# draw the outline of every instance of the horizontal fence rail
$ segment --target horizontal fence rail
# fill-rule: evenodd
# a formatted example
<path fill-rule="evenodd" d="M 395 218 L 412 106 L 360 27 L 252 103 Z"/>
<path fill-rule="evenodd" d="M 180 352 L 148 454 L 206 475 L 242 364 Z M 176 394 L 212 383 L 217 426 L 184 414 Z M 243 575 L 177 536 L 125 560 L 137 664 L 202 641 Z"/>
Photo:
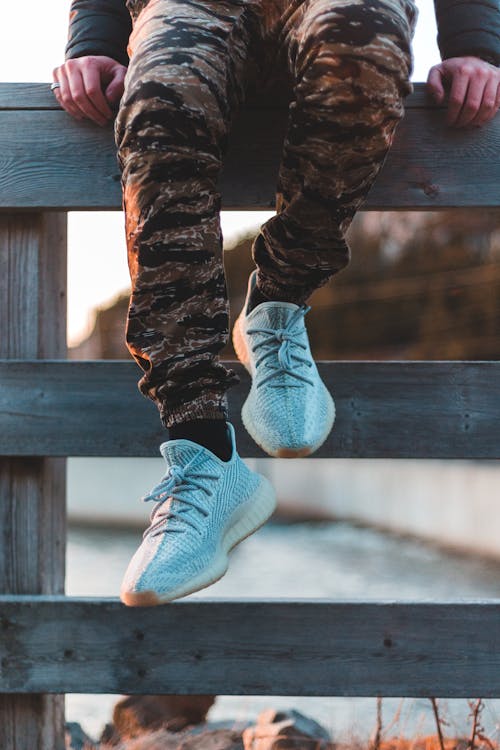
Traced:
<path fill-rule="evenodd" d="M 337 405 L 337 418 L 332 433 L 314 457 L 477 458 L 500 458 L 500 362 L 319 362 L 319 370 Z M 0 365 L 0 454 L 18 456 L 158 456 L 158 444 L 166 438 L 155 405 L 139 393 L 136 383 L 142 371 L 132 361 L 35 361 L 3 360 Z M 237 429 L 239 453 L 245 456 L 264 456 L 241 426 L 240 409 L 250 387 L 249 376 L 239 363 L 228 362 L 239 374 L 242 383 L 229 391 L 230 417 Z"/>
<path fill-rule="evenodd" d="M 0 172 L 0 210 L 13 211 L 38 209 L 99 210 L 120 210 L 122 206 L 121 186 L 112 125 L 102 128 L 89 121 L 77 121 L 59 107 L 47 83 L 12 84 L 0 82 L 0 152 L 3 156 Z M 500 115 L 481 128 L 472 130 L 452 128 L 445 124 L 446 105 L 437 105 L 427 93 L 425 83 L 415 83 L 414 93 L 405 99 L 405 116 L 398 125 L 394 141 L 383 167 L 362 209 L 439 209 L 458 206 L 499 206 L 498 155 L 500 148 Z M 274 209 L 276 184 L 283 137 L 285 132 L 290 95 L 286 88 L 249 97 L 247 103 L 235 116 L 220 185 L 223 207 L 227 209 Z"/>
<path fill-rule="evenodd" d="M 153 608 L 126 608 L 116 600 L 0 596 L 0 624 L 3 632 L 0 642 L 0 691 L 5 693 L 56 692 L 276 695 L 339 696 L 394 696 L 491 697 L 500 694 L 500 602 L 448 603 L 379 603 L 304 601 L 249 601 L 191 600 Z"/>

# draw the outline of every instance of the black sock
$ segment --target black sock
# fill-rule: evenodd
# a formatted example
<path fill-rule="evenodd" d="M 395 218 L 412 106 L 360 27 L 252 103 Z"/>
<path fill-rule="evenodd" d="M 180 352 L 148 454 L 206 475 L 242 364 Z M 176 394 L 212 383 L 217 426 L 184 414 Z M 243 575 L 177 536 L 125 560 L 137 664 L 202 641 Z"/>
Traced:
<path fill-rule="evenodd" d="M 188 421 L 172 426 L 169 430 L 169 435 L 170 439 L 187 439 L 206 447 L 222 460 L 226 461 L 230 460 L 232 448 L 230 438 L 227 430 L 226 421 L 222 419 L 200 419 Z"/>
<path fill-rule="evenodd" d="M 255 307 L 264 302 L 272 301 L 267 297 L 255 286 L 252 290 L 250 294 L 247 310 L 247 314 L 251 312 Z"/>

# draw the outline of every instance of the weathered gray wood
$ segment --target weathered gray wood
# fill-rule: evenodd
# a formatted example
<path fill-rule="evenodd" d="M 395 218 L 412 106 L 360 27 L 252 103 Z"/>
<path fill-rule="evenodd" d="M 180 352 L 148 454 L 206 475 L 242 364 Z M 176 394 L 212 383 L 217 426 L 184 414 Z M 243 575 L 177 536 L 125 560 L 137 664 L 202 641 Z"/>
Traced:
<path fill-rule="evenodd" d="M 2 335 L 0 339 L 0 356 L 9 359 L 23 358 L 34 359 L 66 356 L 66 248 L 67 237 L 65 213 L 30 213 L 10 216 L 0 215 L 0 319 L 2 323 Z"/>
<path fill-rule="evenodd" d="M 23 458 L 0 458 L 0 592 L 5 593 L 62 593 L 64 589 L 64 541 L 65 537 L 64 510 L 61 501 L 65 494 L 65 473 L 62 459 L 48 459 L 27 456 Z"/>
<path fill-rule="evenodd" d="M 54 95 L 50 89 L 50 83 L 30 82 L 2 82 L 0 85 L 0 110 L 20 110 L 61 109 Z"/>
<path fill-rule="evenodd" d="M 0 340 L 0 356 L 7 358 L 64 357 L 66 352 L 66 214 L 20 214 L 14 217 L 0 216 L 0 319 L 2 323 L 2 336 Z M 20 457 L 0 458 L 0 592 L 12 594 L 62 593 L 64 589 L 65 543 L 65 460 L 60 458 Z M 61 750 L 64 746 L 64 705 L 62 697 L 38 695 L 14 697 L 0 694 L 0 747 L 10 750 L 21 748 L 39 748 L 43 750 Z M 31 381 L 24 386 L 29 390 L 34 386 Z"/>
<path fill-rule="evenodd" d="M 314 457 L 500 458 L 500 362 L 336 362 L 319 364 L 320 372 L 336 401 L 338 417 L 331 435 Z M 137 382 L 142 372 L 133 362 L 115 361 L 77 362 L 20 362 L 0 362 L 0 454 L 21 455 L 126 456 L 158 456 L 158 445 L 166 438 L 155 405 L 138 393 Z M 229 390 L 230 417 L 237 430 L 239 449 L 242 455 L 264 455 L 254 444 L 241 425 L 240 408 L 249 388 L 249 376 L 239 364 L 231 362 L 241 377 L 240 385 Z"/>
<path fill-rule="evenodd" d="M 10 110 L 0 112 L 0 153 L 5 154 L 0 170 L 1 207 L 11 212 L 21 209 L 36 208 L 89 209 L 118 209 L 121 201 L 120 181 L 111 125 L 104 128 L 86 121 L 78 121 L 62 111 L 19 111 Z"/>
<path fill-rule="evenodd" d="M 76 121 L 63 111 L 49 107 L 47 97 L 52 94 L 28 88 L 21 92 L 19 109 L 12 109 L 14 101 L 12 84 L 8 84 L 3 97 L 4 108 L 0 110 L 0 152 L 3 156 L 0 171 L 0 210 L 46 208 L 119 210 L 121 206 L 121 185 L 111 124 L 103 129 L 88 121 Z M 457 129 L 446 127 L 443 107 L 437 107 L 424 92 L 425 84 L 415 84 L 415 94 L 407 98 L 407 113 L 397 129 L 394 142 L 387 159 L 364 205 L 363 209 L 440 209 L 456 206 L 474 205 L 483 207 L 500 205 L 498 152 L 500 148 L 500 116 L 480 129 Z M 287 120 L 286 92 L 276 95 L 277 106 L 269 96 L 252 100 L 236 115 L 220 185 L 225 209 L 274 208 L 274 193 L 283 137 Z M 40 105 L 40 109 L 27 108 L 31 100 Z"/>
<path fill-rule="evenodd" d="M 43 694 L 22 695 L 4 694 L 0 696 L 0 717 L 2 724 L 0 731 L 0 736 L 3 742 L 2 750 L 39 750 L 64 749 L 64 744 L 58 744 L 58 739 L 54 737 L 54 726 L 64 726 L 64 700 L 62 696 Z M 37 721 L 32 721 L 35 716 Z M 9 738 L 15 738 L 12 742 Z"/>
<path fill-rule="evenodd" d="M 17 601 L 1 597 L 0 620 L 2 626 L 0 690 L 16 692 L 51 691 L 113 693 L 192 693 L 258 695 L 363 696 L 394 696 L 491 697 L 500 695 L 500 602 L 468 603 L 375 603 L 312 601 L 182 601 L 154 608 L 126 608 L 116 600 L 54 599 L 26 599 Z"/>

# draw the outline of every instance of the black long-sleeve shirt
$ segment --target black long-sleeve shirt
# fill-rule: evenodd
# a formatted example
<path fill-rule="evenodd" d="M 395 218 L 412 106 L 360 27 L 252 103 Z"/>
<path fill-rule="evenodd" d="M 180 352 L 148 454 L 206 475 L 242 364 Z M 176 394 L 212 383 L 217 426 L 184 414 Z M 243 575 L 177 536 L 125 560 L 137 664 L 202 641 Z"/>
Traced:
<path fill-rule="evenodd" d="M 438 32 L 437 41 L 442 59 L 461 56 L 475 56 L 485 60 L 496 66 L 500 66 L 500 0 L 434 0 Z M 128 64 L 127 45 L 132 26 L 131 19 L 125 0 L 72 0 L 70 15 L 68 40 L 65 51 L 66 59 L 90 55 L 105 55 L 115 59 L 124 65 Z"/>

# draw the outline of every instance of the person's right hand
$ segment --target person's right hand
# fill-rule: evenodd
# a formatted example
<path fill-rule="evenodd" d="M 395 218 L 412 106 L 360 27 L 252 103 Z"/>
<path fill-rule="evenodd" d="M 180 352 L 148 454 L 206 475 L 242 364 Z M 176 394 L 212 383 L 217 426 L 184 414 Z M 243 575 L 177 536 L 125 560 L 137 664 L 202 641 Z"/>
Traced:
<path fill-rule="evenodd" d="M 60 87 L 54 88 L 54 94 L 62 107 L 71 115 L 77 119 L 90 119 L 102 126 L 114 117 L 112 107 L 118 103 L 124 91 L 124 81 L 127 67 L 112 58 L 105 56 L 92 55 L 67 60 L 60 66 L 53 70 L 54 82 L 60 83 Z"/>

